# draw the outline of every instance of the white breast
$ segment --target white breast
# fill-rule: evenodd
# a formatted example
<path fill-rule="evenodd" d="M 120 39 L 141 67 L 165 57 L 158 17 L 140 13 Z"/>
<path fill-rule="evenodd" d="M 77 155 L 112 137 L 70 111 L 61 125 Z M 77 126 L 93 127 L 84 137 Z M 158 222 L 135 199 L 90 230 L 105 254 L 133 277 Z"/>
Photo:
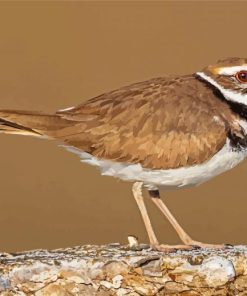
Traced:
<path fill-rule="evenodd" d="M 182 168 L 163 170 L 153 170 L 144 168 L 139 164 L 119 163 L 107 160 L 98 159 L 89 154 L 70 147 L 65 147 L 70 151 L 79 154 L 82 162 L 99 167 L 101 171 L 102 175 L 115 177 L 127 181 L 140 181 L 144 182 L 145 186 L 151 189 L 173 189 L 197 185 L 202 183 L 238 165 L 247 155 L 247 148 L 240 151 L 233 150 L 228 139 L 225 146 L 209 160 L 203 164 Z"/>

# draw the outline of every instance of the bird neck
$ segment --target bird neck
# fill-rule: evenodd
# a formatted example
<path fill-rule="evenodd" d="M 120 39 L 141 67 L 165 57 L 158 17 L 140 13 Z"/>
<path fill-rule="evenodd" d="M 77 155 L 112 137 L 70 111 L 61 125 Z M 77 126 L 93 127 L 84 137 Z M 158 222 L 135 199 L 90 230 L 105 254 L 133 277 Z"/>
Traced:
<path fill-rule="evenodd" d="M 232 111 L 236 113 L 245 121 L 247 121 L 247 106 L 243 104 L 234 102 L 231 102 L 227 101 L 227 102 L 232 110 Z"/>
<path fill-rule="evenodd" d="M 203 83 L 209 88 L 211 89 L 216 97 L 221 100 L 228 104 L 231 109 L 234 113 L 236 113 L 245 121 L 247 121 L 247 105 L 246 105 L 242 103 L 232 101 L 228 100 L 220 90 L 216 86 L 212 84 L 208 81 L 204 79 L 196 73 L 195 76 L 196 79 Z M 246 103 L 247 104 L 247 100 Z"/>

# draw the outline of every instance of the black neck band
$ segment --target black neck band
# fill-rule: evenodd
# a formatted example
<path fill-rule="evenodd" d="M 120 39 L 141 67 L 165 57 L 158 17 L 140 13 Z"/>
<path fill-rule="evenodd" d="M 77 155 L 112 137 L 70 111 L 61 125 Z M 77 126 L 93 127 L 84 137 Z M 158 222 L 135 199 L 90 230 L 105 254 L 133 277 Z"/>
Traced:
<path fill-rule="evenodd" d="M 232 111 L 236 113 L 240 116 L 246 120 L 247 120 L 247 106 L 241 103 L 234 102 L 227 100 L 217 87 L 213 85 L 209 82 L 201 77 L 199 75 L 195 74 L 195 78 L 200 81 L 207 85 L 220 100 L 222 100 L 228 104 L 232 110 Z M 247 105 L 247 100 L 246 103 Z"/>

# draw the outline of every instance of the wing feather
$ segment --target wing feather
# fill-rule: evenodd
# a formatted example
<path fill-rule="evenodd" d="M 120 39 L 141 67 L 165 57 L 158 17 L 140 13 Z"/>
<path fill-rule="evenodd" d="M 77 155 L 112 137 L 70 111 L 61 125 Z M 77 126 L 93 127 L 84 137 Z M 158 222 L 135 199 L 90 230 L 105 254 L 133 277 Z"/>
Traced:
<path fill-rule="evenodd" d="M 140 163 L 144 168 L 161 169 L 170 169 L 193 165 L 205 162 L 224 146 L 229 128 L 226 118 L 230 113 L 226 104 L 220 100 L 216 99 L 211 89 L 193 76 L 186 76 L 174 78 L 159 78 L 125 87 L 90 100 L 68 111 L 61 111 L 57 113 L 65 119 L 73 120 L 75 124 L 58 132 L 56 136 L 67 145 L 72 146 L 89 153 L 96 157 L 121 162 Z"/>

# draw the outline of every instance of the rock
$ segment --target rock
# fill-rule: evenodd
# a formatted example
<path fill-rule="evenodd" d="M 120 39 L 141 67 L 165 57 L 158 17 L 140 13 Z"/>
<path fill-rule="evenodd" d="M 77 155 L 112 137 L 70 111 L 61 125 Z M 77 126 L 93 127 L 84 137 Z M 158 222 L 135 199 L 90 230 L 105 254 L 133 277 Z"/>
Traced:
<path fill-rule="evenodd" d="M 93 246 L 89 245 L 71 248 L 52 250 L 37 250 L 12 254 L 0 253 L 0 295 L 7 296 L 17 295 L 21 296 L 28 295 L 40 296 L 45 295 L 63 296 L 68 295 L 102 296 L 115 295 L 119 296 L 158 295 L 174 295 L 191 296 L 202 295 L 206 296 L 217 295 L 236 295 L 240 296 L 247 295 L 247 246 L 239 246 L 215 250 L 211 249 L 179 250 L 169 253 L 165 253 L 154 251 L 147 247 L 143 248 L 139 245 L 132 247 L 115 244 L 100 246 Z"/>

